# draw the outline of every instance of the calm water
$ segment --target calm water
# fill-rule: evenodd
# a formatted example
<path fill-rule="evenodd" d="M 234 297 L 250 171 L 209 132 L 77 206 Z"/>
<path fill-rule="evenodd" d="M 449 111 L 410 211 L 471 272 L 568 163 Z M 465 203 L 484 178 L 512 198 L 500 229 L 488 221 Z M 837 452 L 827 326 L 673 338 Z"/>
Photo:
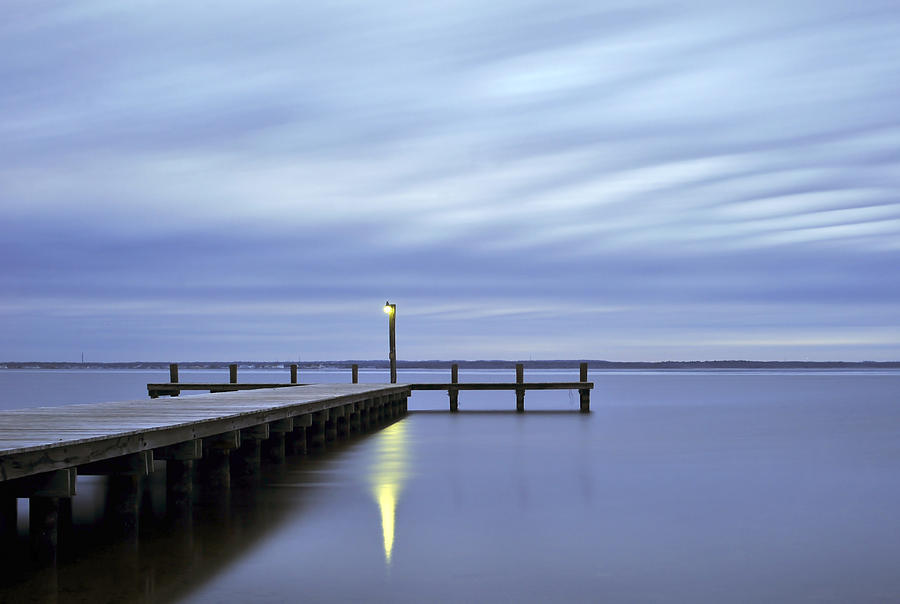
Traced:
<path fill-rule="evenodd" d="M 894 602 L 900 600 L 900 382 L 900 372 L 596 372 L 591 415 L 577 414 L 577 392 L 527 393 L 526 408 L 562 411 L 515 415 L 513 393 L 460 393 L 460 414 L 418 412 L 380 431 L 340 443 L 326 452 L 268 468 L 258 487 L 233 489 L 229 497 L 206 502 L 200 491 L 191 516 L 166 513 L 163 464 L 144 494 L 139 538 L 118 537 L 105 508 L 103 478 L 79 478 L 67 559 L 54 571 L 20 570 L 0 593 L 0 600 L 15 601 L 27 593 L 51 601 L 246 602 L 320 601 L 639 602 Z M 0 371 L 0 405 L 4 408 L 144 397 L 146 381 L 166 381 L 166 372 Z M 447 393 L 414 393 L 410 409 L 447 409 Z M 512 372 L 461 372 L 462 381 L 510 380 Z M 305 372 L 302 381 L 348 381 L 350 372 Z M 400 381 L 445 381 L 447 372 L 401 372 Z M 224 381 L 222 372 L 182 372 L 183 381 Z M 528 379 L 570 380 L 574 372 L 529 372 Z M 241 381 L 279 380 L 273 373 L 241 371 Z M 20 505 L 21 547 L 25 548 L 25 507 Z M 384 373 L 362 373 L 361 381 L 385 381 Z"/>

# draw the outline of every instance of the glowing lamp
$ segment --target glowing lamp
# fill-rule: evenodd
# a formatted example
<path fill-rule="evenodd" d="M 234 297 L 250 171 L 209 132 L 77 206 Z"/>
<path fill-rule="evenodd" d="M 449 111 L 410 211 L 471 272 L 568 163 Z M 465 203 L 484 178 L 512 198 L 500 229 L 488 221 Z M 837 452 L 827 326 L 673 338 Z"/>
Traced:
<path fill-rule="evenodd" d="M 390 371 L 391 383 L 397 383 L 396 356 L 396 341 L 395 332 L 396 310 L 396 304 L 392 304 L 386 300 L 383 310 L 388 315 L 389 321 L 389 349 Z"/>

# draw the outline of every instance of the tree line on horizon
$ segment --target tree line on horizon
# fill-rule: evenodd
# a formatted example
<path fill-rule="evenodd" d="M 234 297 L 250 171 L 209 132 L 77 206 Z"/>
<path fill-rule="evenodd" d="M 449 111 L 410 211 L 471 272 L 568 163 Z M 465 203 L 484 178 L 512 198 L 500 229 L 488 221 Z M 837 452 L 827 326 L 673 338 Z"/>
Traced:
<path fill-rule="evenodd" d="M 590 369 L 732 369 L 857 368 L 880 368 L 889 369 L 900 368 L 900 361 L 765 361 L 743 360 L 664 361 L 629 362 L 601 360 L 570 359 L 560 360 L 397 360 L 398 369 L 449 369 L 451 364 L 457 364 L 462 369 L 514 369 L 517 363 L 523 364 L 525 368 L 540 369 L 577 369 L 580 363 L 587 362 Z M 177 363 L 181 369 L 226 369 L 232 362 L 244 369 L 286 369 L 294 363 L 301 369 L 339 368 L 348 369 L 355 364 L 364 369 L 389 369 L 389 360 L 371 359 L 367 360 L 334 360 L 294 362 L 290 361 L 190 361 Z M 92 362 L 0 361 L 0 369 L 167 369 L 170 363 L 160 361 Z"/>

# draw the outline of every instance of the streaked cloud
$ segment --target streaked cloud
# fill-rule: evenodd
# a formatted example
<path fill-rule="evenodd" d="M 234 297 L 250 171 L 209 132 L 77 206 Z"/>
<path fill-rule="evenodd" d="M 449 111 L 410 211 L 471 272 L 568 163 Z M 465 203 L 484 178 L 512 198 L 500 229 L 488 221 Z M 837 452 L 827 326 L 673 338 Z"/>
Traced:
<path fill-rule="evenodd" d="M 714 2 L 478 2 L 463 0 L 436 3 L 282 2 L 196 4 L 91 2 L 8 2 L 0 32 L 0 209 L 3 213 L 0 325 L 7 335 L 0 358 L 73 358 L 86 347 L 94 358 L 294 358 L 379 357 L 384 346 L 379 305 L 387 297 L 400 303 L 401 358 L 555 356 L 625 359 L 725 357 L 900 358 L 897 266 L 900 259 L 900 126 L 895 107 L 900 91 L 900 17 L 894 2 L 829 0 L 737 5 Z"/>

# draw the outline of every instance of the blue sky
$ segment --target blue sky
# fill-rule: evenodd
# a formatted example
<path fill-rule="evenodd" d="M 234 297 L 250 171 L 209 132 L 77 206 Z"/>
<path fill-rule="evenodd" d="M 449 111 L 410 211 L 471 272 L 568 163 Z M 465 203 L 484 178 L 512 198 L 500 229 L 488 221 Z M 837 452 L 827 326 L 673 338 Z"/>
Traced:
<path fill-rule="evenodd" d="M 766 359 L 900 360 L 900 112 L 900 15 L 895 2 L 506 2 L 67 2 L 6 0 L 0 25 L 0 193 L 4 230 L 0 245 L 0 360 L 133 360 L 382 358 L 386 355 L 385 298 L 398 304 L 398 356 L 403 359 L 439 358 Z"/>

